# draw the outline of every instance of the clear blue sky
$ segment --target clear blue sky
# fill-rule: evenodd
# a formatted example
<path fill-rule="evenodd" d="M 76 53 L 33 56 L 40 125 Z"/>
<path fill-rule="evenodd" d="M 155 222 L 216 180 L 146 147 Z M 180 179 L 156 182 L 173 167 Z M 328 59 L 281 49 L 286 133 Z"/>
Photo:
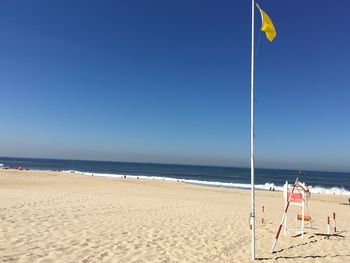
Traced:
<path fill-rule="evenodd" d="M 0 1 L 0 65 L 1 117 L 0 156 L 14 156 L 157 162 L 249 166 L 250 132 L 250 1 L 192 1 L 188 0 L 170 1 L 49 1 Z M 270 44 L 259 31 L 259 16 L 256 12 L 256 165 L 260 167 L 350 171 L 350 0 L 331 1 L 299 0 L 292 1 L 260 0 L 260 5 L 271 17 L 278 31 L 276 40 Z"/>

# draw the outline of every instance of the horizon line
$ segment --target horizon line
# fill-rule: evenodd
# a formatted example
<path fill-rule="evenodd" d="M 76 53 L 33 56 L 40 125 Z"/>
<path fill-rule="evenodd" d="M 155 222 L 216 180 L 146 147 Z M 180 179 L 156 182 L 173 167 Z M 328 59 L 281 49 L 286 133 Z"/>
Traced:
<path fill-rule="evenodd" d="M 78 161 L 93 162 L 126 163 L 145 164 L 168 165 L 189 166 L 212 167 L 228 168 L 245 169 L 250 169 L 250 167 L 248 166 L 236 166 L 222 165 L 202 164 L 180 163 L 170 163 L 172 162 L 167 163 L 155 162 L 151 161 L 147 162 L 141 161 L 128 161 L 106 160 L 97 160 L 87 159 L 55 158 L 32 157 L 11 156 L 0 156 L 0 158 L 25 159 L 47 160 L 66 161 Z M 299 172 L 297 171 L 311 172 L 332 173 L 336 173 L 349 174 L 350 172 L 350 171 L 345 171 L 315 170 L 317 169 L 313 170 L 305 169 L 307 170 L 299 169 L 274 168 L 262 167 L 256 167 L 256 169 L 262 170 L 266 169 L 267 170 L 277 170 L 294 171 Z"/>

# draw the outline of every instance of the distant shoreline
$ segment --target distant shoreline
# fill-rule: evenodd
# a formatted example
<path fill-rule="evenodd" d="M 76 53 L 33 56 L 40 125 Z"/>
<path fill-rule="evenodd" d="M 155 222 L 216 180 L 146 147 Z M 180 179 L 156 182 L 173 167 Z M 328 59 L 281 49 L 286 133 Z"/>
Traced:
<path fill-rule="evenodd" d="M 151 165 L 178 166 L 182 166 L 189 167 L 187 166 L 210 167 L 226 168 L 243 169 L 247 169 L 251 170 L 249 166 L 236 166 L 224 165 L 202 164 L 180 163 L 173 162 L 175 163 L 168 162 L 170 163 L 155 162 L 151 161 L 145 162 L 147 161 L 128 161 L 108 160 L 104 160 L 82 159 L 75 159 L 53 158 L 31 157 L 2 156 L 0 156 L 0 160 L 4 159 L 8 159 L 39 160 L 58 161 L 81 162 L 86 162 L 109 163 L 115 163 L 138 164 Z M 348 171 L 323 170 L 313 169 L 305 169 L 307 170 L 302 169 L 302 171 L 307 172 L 330 173 L 350 174 L 350 170 Z M 294 168 L 296 169 L 288 168 L 278 168 L 260 167 L 256 167 L 256 169 L 261 170 L 289 171 L 297 173 L 300 169 Z"/>
<path fill-rule="evenodd" d="M 91 161 L 65 160 L 20 158 L 0 158 L 0 164 L 2 163 L 6 166 L 18 167 L 22 169 L 58 171 L 74 171 L 88 175 L 95 174 L 96 176 L 117 177 L 127 176 L 132 179 L 142 178 L 147 179 L 175 181 L 180 181 L 192 184 L 214 187 L 244 189 L 250 189 L 250 169 L 244 168 L 221 167 L 211 166 L 183 165 L 178 165 L 147 163 L 113 162 Z M 350 195 L 350 174 L 342 173 L 336 173 L 314 172 L 305 171 L 301 180 L 310 186 L 312 193 Z M 271 191 L 282 191 L 286 180 L 290 183 L 294 182 L 298 171 L 273 169 L 256 169 L 256 182 L 255 186 L 257 190 Z"/>

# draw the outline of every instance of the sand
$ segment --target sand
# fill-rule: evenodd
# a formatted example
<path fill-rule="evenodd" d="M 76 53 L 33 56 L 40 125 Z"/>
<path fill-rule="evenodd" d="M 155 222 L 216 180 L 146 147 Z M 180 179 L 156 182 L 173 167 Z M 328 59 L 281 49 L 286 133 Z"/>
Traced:
<path fill-rule="evenodd" d="M 0 262 L 250 262 L 250 244 L 249 213 L 250 191 L 198 186 L 177 182 L 146 180 L 105 178 L 59 172 L 0 170 Z M 282 215 L 283 207 L 282 193 L 257 191 L 257 257 L 263 262 L 350 262 L 350 206 L 340 204 L 348 201 L 346 196 L 313 195 L 309 203 L 309 212 L 313 219 L 313 228 L 307 230 L 304 238 L 281 235 L 275 254 L 269 253 Z M 327 240 L 321 235 L 326 233 L 326 218 L 334 211 L 337 215 L 337 235 Z M 261 205 L 265 206 L 266 224 L 261 224 Z M 294 207 L 290 221 L 295 221 L 297 211 Z"/>

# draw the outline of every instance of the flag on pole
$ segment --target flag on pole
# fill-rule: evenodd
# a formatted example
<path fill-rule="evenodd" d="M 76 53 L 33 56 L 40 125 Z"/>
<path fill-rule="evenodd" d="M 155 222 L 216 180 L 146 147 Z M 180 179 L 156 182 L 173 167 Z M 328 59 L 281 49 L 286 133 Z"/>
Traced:
<path fill-rule="evenodd" d="M 259 10 L 261 15 L 262 23 L 261 31 L 264 32 L 265 32 L 267 39 L 272 42 L 276 36 L 276 31 L 274 26 L 270 18 L 265 11 L 262 10 L 258 4 L 256 4 L 256 5 Z"/>
<path fill-rule="evenodd" d="M 256 260 L 255 253 L 255 193 L 255 171 L 254 148 L 254 46 L 255 18 L 254 20 L 255 14 L 255 0 L 251 0 L 251 10 L 252 14 L 251 18 L 252 20 L 251 27 L 252 25 L 251 36 L 251 159 L 251 202 L 250 221 L 250 225 L 252 240 L 251 246 L 252 250 L 252 260 Z M 276 31 L 272 22 L 269 16 L 260 8 L 258 4 L 256 5 L 260 12 L 262 20 L 262 24 L 261 31 L 265 32 L 267 39 L 272 42 L 276 36 Z"/>

